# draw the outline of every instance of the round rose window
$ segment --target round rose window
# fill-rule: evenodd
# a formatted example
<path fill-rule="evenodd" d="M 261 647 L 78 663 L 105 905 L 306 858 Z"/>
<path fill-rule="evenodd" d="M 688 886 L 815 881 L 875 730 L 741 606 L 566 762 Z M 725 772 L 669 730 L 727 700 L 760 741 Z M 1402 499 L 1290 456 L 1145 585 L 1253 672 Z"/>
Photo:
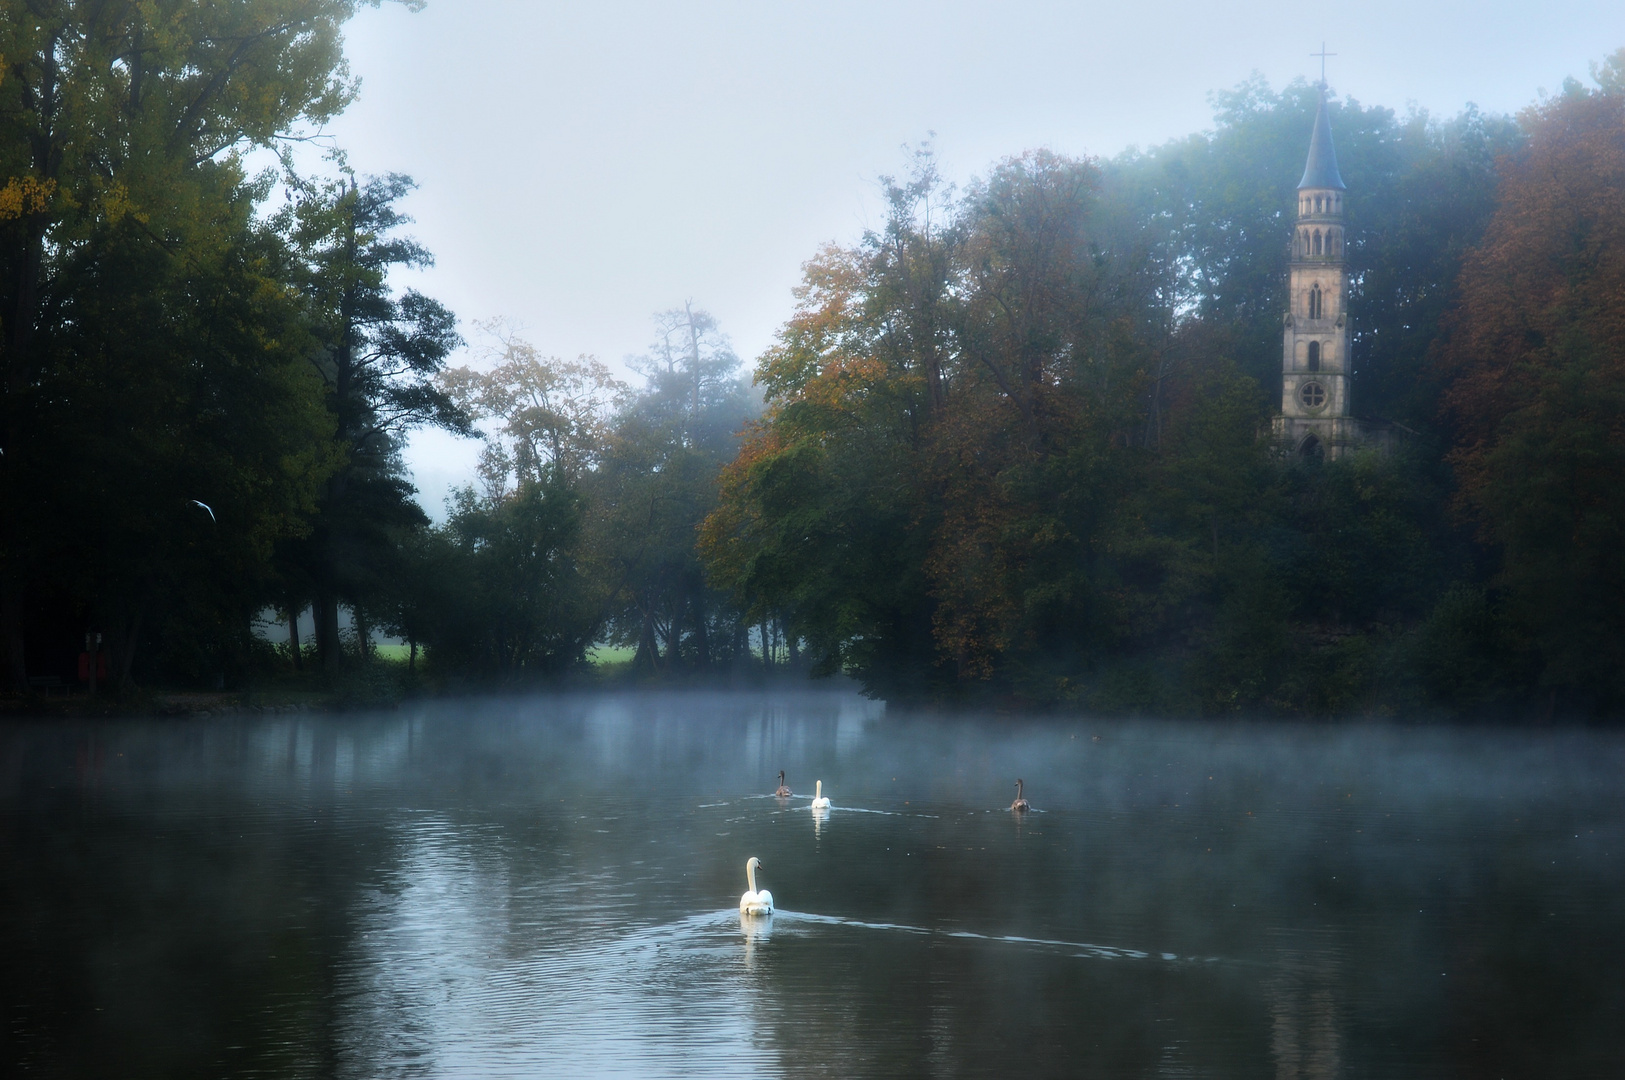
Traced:
<path fill-rule="evenodd" d="M 1325 389 L 1320 383 L 1311 381 L 1301 385 L 1298 392 L 1300 400 L 1305 407 L 1312 409 L 1318 409 L 1325 404 L 1327 395 Z"/>

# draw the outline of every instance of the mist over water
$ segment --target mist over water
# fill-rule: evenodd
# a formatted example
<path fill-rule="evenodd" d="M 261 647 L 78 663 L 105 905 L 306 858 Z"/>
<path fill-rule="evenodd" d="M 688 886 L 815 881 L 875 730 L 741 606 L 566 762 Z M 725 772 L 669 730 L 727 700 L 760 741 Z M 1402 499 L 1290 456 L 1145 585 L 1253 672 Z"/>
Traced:
<path fill-rule="evenodd" d="M 2 1055 L 37 1076 L 521 1076 L 966 1075 L 1219 1076 L 1619 1075 L 1625 1065 L 1622 892 L 1625 738 L 1616 732 L 959 717 L 898 713 L 851 695 L 565 696 L 431 706 L 380 716 L 11 725 L 0 732 Z M 779 908 L 772 918 L 742 921 L 736 909 L 752 854 Z M 1019 818 L 1007 810 L 1019 775 L 1035 811 Z M 835 808 L 817 817 L 807 807 L 818 778 Z M 795 798 L 770 796 L 782 767 Z"/>

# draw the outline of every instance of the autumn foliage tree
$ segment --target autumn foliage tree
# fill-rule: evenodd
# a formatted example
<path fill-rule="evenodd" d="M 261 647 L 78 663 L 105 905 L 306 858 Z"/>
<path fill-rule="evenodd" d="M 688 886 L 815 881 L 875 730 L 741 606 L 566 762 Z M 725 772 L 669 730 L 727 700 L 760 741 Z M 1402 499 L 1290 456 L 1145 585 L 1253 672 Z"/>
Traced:
<path fill-rule="evenodd" d="M 770 412 L 724 477 L 724 503 L 703 529 L 703 545 L 717 578 L 731 581 L 760 608 L 785 611 L 828 669 L 854 670 L 880 691 L 904 693 L 990 681 L 1047 696 L 1103 646 L 1135 635 L 1134 616 L 1117 585 L 1148 553 L 1141 521 L 1130 508 L 1148 459 L 1141 444 L 1144 294 L 1133 263 L 1116 259 L 1099 237 L 1099 166 L 1040 152 L 1008 160 L 952 203 L 925 157 L 907 181 L 888 185 L 889 221 L 854 250 L 828 249 L 808 266 L 799 310 L 761 366 Z"/>
<path fill-rule="evenodd" d="M 853 247 L 828 246 L 806 265 L 796 312 L 757 367 L 768 410 L 722 478 L 720 503 L 700 533 L 710 573 L 753 611 L 780 611 L 826 670 L 849 673 L 882 697 L 1000 695 L 1105 708 L 1327 711 L 1408 699 L 1407 631 L 1459 577 L 1475 573 L 1442 507 L 1443 476 L 1428 432 L 1395 458 L 1283 465 L 1262 436 L 1278 397 L 1286 222 L 1316 97 L 1306 85 L 1275 94 L 1252 84 L 1222 98 L 1218 130 L 1104 164 L 1036 151 L 1003 161 L 960 194 L 943 184 L 927 154 L 904 180 L 886 182 L 887 221 Z M 1359 377 L 1381 388 L 1367 400 L 1432 417 L 1435 382 L 1417 376 L 1464 249 L 1477 239 L 1493 202 L 1493 147 L 1511 144 L 1505 125 L 1470 116 L 1445 124 L 1346 103 L 1350 177 L 1372 188 L 1358 235 L 1364 326 L 1356 346 L 1374 364 Z"/>
<path fill-rule="evenodd" d="M 266 578 L 272 545 L 298 531 L 321 473 L 319 445 L 329 434 L 313 379 L 286 247 L 254 212 L 268 190 L 246 174 L 242 154 L 272 146 L 336 115 L 354 95 L 342 58 L 340 27 L 363 0 L 4 0 L 0 5 L 0 406 L 0 642 L 5 682 L 24 690 L 29 670 L 51 670 L 87 627 L 105 631 L 122 677 L 142 635 L 184 652 L 188 643 L 242 639 Z M 193 498 L 211 503 L 217 516 L 200 522 Z"/>
<path fill-rule="evenodd" d="M 1625 694 L 1625 477 L 1625 56 L 1623 49 L 1598 69 L 1596 90 L 1571 81 L 1560 95 L 1531 108 L 1521 118 L 1529 136 L 1526 147 L 1503 160 L 1500 202 L 1483 242 L 1467 257 L 1461 279 L 1462 298 L 1440 356 L 1450 382 L 1444 406 L 1456 440 L 1450 457 L 1460 479 L 1461 503 L 1499 557 L 1496 578 L 1511 624 L 1533 653 L 1541 685 L 1552 694 L 1595 705 L 1618 704 Z"/>

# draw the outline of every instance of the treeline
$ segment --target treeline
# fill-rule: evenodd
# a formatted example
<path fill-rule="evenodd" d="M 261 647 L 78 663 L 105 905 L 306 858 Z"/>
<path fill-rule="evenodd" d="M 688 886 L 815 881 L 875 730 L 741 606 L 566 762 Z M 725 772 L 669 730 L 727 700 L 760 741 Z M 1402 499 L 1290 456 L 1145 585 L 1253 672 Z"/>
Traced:
<path fill-rule="evenodd" d="M 829 672 L 845 671 L 883 697 L 1005 697 L 1113 710 L 1173 711 L 1610 713 L 1622 699 L 1625 377 L 1625 51 L 1597 69 L 1591 90 L 1574 81 L 1513 120 L 1468 112 L 1445 121 L 1342 101 L 1331 118 L 1348 197 L 1355 415 L 1388 421 L 1405 434 L 1392 457 L 1367 452 L 1333 462 L 1285 461 L 1266 436 L 1278 404 L 1288 236 L 1318 90 L 1301 83 L 1276 94 L 1260 82 L 1220 96 L 1214 131 L 1100 164 L 1035 151 L 1000 163 L 961 194 L 944 184 L 923 150 L 908 177 L 887 183 L 887 222 L 853 247 L 829 246 L 808 263 L 796 313 L 758 368 L 769 409 L 724 475 L 722 500 L 702 531 L 707 566 L 753 610 L 779 612 Z"/>
<path fill-rule="evenodd" d="M 409 178 L 358 176 L 335 151 L 315 175 L 300 170 L 300 148 L 355 95 L 342 56 L 341 26 L 363 0 L 176 0 L 164 3 L 0 0 L 0 679 L 14 696 L 74 681 L 83 651 L 95 652 L 103 688 L 234 685 L 301 664 L 320 681 L 365 667 L 378 630 L 425 648 L 434 675 L 489 681 L 531 680 L 581 666 L 587 647 L 606 639 L 631 643 L 649 672 L 724 666 L 751 655 L 738 614 L 705 580 L 692 542 L 738 428 L 760 406 L 711 320 L 699 310 L 666 314 L 640 391 L 617 384 L 599 365 L 549 362 L 510 336 L 481 374 L 446 366 L 463 341 L 453 314 L 432 298 L 391 285 L 392 271 L 431 263 L 399 210 Z M 448 524 L 431 529 L 400 458 L 406 436 L 424 426 L 474 436 L 478 422 L 492 428 L 480 485 L 460 494 Z M 296 617 L 312 611 L 315 641 L 298 641 Z M 254 632 L 266 613 L 285 629 Z"/>
<path fill-rule="evenodd" d="M 1445 120 L 1340 101 L 1331 118 L 1347 196 L 1355 412 L 1401 430 L 1395 454 L 1285 461 L 1267 437 L 1277 407 L 1290 219 L 1318 90 L 1251 83 L 1218 98 L 1213 131 L 1105 162 L 1028 152 L 957 192 L 922 149 L 903 178 L 886 181 L 884 227 L 809 260 L 791 318 L 748 382 L 714 319 L 690 306 L 660 314 L 633 388 L 593 359 L 550 359 L 502 324 L 476 329 L 467 366 L 449 366 L 465 340 L 453 313 L 390 276 L 431 262 L 399 210 L 410 180 L 357 175 L 337 153 L 313 176 L 295 150 L 352 98 L 339 31 L 360 0 L 230 0 L 217 4 L 0 0 L 0 676 L 15 695 L 41 679 L 68 678 L 91 632 L 117 687 L 237 683 L 303 665 L 319 681 L 367 668 L 375 631 L 408 641 L 412 670 L 446 686 L 525 685 L 582 671 L 594 646 L 620 645 L 635 676 L 666 679 L 753 670 L 767 658 L 849 677 L 888 699 L 1003 700 L 1149 712 L 1616 712 L 1622 701 L 1621 449 L 1625 436 L 1625 52 L 1513 119 L 1467 112 Z M 400 450 L 423 426 L 486 439 L 478 476 L 434 527 L 417 504 Z M 297 613 L 315 613 L 314 642 L 298 640 Z M 265 611 L 282 629 L 255 634 Z"/>
<path fill-rule="evenodd" d="M 368 240 L 371 213 L 387 224 L 393 180 L 359 191 L 346 184 L 312 185 L 276 213 L 261 213 L 275 177 L 248 175 L 242 155 L 255 147 L 274 151 L 340 112 L 354 92 L 344 73 L 339 28 L 357 5 L 346 0 L 268 0 L 214 4 L 5 0 L 0 6 L 0 362 L 0 669 L 10 690 L 68 675 L 88 633 L 100 633 L 110 681 L 127 686 L 142 662 L 165 677 L 201 680 L 221 670 L 227 653 L 245 644 L 252 613 L 283 590 L 276 564 L 295 543 L 311 553 L 338 540 L 312 526 L 325 512 L 345 513 L 389 481 L 377 471 L 388 440 L 365 436 L 389 420 L 365 409 L 372 373 L 405 362 L 399 405 L 419 417 L 457 424 L 426 380 L 455 339 L 443 308 L 417 296 L 394 300 L 380 284 L 389 263 L 423 257 L 408 245 L 396 251 Z M 330 577 L 312 565 L 313 587 L 328 588 Z"/>
<path fill-rule="evenodd" d="M 697 527 L 715 503 L 719 473 L 738 448 L 736 435 L 761 408 L 728 341 L 709 314 L 689 306 L 656 316 L 656 341 L 647 354 L 630 360 L 644 385 L 630 388 L 588 356 L 572 362 L 544 356 L 502 326 L 487 326 L 484 362 L 448 371 L 440 381 L 458 404 L 485 426 L 478 483 L 456 493 L 446 526 L 423 531 L 409 547 L 391 630 L 425 646 L 439 675 L 502 685 L 560 676 L 579 668 L 595 642 L 628 649 L 627 675 L 668 679 L 757 671 L 744 612 L 706 578 L 695 545 Z"/>

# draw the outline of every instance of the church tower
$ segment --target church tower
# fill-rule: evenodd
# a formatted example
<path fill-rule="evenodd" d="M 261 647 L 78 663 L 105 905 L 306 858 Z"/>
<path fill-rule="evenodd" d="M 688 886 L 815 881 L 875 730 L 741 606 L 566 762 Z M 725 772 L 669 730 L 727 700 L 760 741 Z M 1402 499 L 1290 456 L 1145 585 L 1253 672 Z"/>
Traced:
<path fill-rule="evenodd" d="M 1348 294 L 1343 201 L 1346 188 L 1338 170 L 1323 85 L 1303 177 L 1298 185 L 1296 227 L 1292 242 L 1289 276 L 1290 306 L 1284 320 L 1282 409 L 1274 424 L 1275 434 L 1287 453 L 1313 457 L 1338 458 L 1362 442 L 1361 424 L 1350 416 Z"/>

